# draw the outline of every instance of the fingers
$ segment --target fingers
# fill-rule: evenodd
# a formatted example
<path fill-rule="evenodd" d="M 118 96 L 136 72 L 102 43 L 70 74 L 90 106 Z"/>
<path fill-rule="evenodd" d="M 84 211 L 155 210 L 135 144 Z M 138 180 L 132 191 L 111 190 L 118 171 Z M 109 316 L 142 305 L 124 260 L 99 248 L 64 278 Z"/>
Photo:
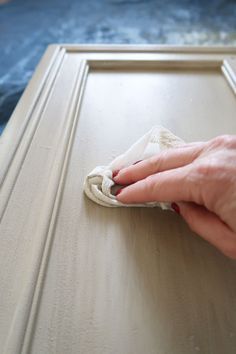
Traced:
<path fill-rule="evenodd" d="M 184 219 L 187 223 L 191 229 L 207 241 L 219 249 L 223 253 L 227 256 L 231 258 L 236 259 L 236 234 L 223 222 L 213 213 L 201 206 L 197 205 L 193 203 L 182 203 L 178 203 L 178 205 L 180 214 Z"/>
<path fill-rule="evenodd" d="M 155 173 L 180 167 L 190 163 L 198 156 L 203 149 L 206 143 L 195 143 L 193 144 L 187 144 L 177 148 L 166 150 L 157 155 L 146 160 L 144 160 L 136 164 L 120 170 L 118 174 L 113 178 L 116 183 L 121 185 L 130 184 L 143 179 Z"/>
<path fill-rule="evenodd" d="M 161 172 L 150 176 L 124 188 L 117 193 L 117 200 L 123 203 L 140 203 L 156 201 L 164 202 L 167 201 L 191 201 L 200 202 L 200 196 L 198 195 L 199 191 L 193 183 L 191 178 L 188 177 L 190 172 L 190 165 L 183 167 L 172 170 Z"/>

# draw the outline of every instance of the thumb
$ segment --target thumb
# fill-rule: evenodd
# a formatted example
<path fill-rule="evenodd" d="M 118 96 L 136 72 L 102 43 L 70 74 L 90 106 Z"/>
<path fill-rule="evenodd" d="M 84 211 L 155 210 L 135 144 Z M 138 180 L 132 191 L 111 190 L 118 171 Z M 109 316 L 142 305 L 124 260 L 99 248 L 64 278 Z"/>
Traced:
<path fill-rule="evenodd" d="M 179 202 L 178 205 L 174 202 L 174 209 L 179 212 L 179 213 L 187 223 L 191 229 L 199 235 L 204 239 L 213 245 L 217 248 L 223 253 L 227 256 L 231 258 L 236 259 L 236 234 L 215 214 L 211 212 L 204 207 L 194 203 L 184 202 Z"/>

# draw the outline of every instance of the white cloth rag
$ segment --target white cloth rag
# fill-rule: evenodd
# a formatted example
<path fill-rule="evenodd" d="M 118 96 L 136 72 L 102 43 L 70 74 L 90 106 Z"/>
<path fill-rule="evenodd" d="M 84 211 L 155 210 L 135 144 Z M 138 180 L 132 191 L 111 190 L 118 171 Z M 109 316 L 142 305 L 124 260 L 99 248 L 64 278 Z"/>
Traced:
<path fill-rule="evenodd" d="M 142 206 L 151 207 L 159 206 L 163 209 L 170 209 L 170 204 L 168 203 L 151 202 L 140 204 L 124 204 L 118 201 L 112 192 L 112 188 L 115 184 L 112 178 L 112 172 L 131 165 L 138 161 L 147 159 L 157 154 L 161 151 L 171 148 L 179 146 L 183 144 L 183 140 L 179 138 L 166 129 L 161 126 L 155 126 L 129 148 L 125 153 L 115 158 L 108 166 L 99 166 L 92 170 L 86 177 L 84 185 L 84 192 L 89 198 L 98 204 L 108 207 L 128 207 L 133 206 L 138 207 Z"/>

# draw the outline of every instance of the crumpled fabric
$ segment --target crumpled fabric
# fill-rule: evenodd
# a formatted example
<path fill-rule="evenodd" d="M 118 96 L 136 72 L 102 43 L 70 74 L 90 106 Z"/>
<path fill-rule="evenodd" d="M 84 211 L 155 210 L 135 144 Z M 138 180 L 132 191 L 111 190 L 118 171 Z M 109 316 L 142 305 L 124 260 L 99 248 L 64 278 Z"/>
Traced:
<path fill-rule="evenodd" d="M 124 204 L 118 201 L 113 193 L 112 194 L 115 183 L 112 179 L 112 175 L 113 171 L 122 169 L 131 165 L 138 161 L 147 159 L 155 155 L 164 150 L 183 145 L 183 140 L 173 134 L 168 130 L 161 126 L 154 126 L 151 130 L 144 135 L 136 142 L 124 153 L 115 158 L 108 166 L 99 166 L 95 168 L 86 176 L 84 184 L 84 192 L 91 200 L 100 205 L 108 207 L 160 207 L 163 209 L 170 209 L 170 203 L 154 202 L 149 202 L 141 204 Z"/>

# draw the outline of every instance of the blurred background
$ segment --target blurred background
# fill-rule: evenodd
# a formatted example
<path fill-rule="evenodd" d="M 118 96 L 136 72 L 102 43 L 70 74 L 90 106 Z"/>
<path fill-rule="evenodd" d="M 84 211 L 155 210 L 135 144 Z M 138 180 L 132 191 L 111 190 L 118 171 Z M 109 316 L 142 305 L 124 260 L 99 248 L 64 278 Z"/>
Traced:
<path fill-rule="evenodd" d="M 169 0 L 163 1 L 157 0 L 52 0 L 0 0 L 0 135 L 5 126 L 47 46 L 52 43 L 62 43 L 113 44 L 162 44 L 185 45 L 236 45 L 236 0 Z"/>

